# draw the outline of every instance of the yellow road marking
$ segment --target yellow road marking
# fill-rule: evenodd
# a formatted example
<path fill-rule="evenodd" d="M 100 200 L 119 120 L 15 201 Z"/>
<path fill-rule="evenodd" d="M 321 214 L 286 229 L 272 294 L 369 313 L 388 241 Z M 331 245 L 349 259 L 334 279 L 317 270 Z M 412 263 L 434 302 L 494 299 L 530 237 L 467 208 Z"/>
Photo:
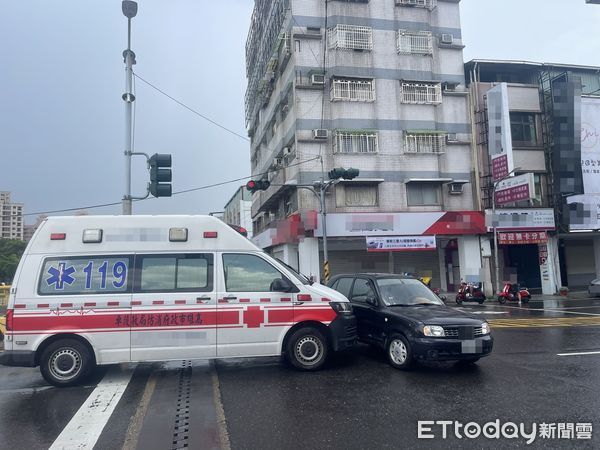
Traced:
<path fill-rule="evenodd" d="M 600 326 L 600 317 L 589 317 L 568 317 L 546 318 L 511 319 L 489 319 L 488 321 L 492 328 L 526 328 L 549 327 L 563 327 L 586 326 Z"/>

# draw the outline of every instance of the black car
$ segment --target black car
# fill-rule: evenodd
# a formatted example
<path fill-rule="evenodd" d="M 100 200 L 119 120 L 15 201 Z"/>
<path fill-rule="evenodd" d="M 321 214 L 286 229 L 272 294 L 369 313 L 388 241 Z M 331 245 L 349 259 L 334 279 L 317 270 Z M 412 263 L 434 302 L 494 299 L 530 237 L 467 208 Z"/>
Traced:
<path fill-rule="evenodd" d="M 493 342 L 489 325 L 486 321 L 447 306 L 418 279 L 394 274 L 364 274 L 338 275 L 332 278 L 327 285 L 343 294 L 351 301 L 358 324 L 358 340 L 384 348 L 391 365 L 397 368 L 406 369 L 413 365 L 415 361 L 433 360 L 437 361 L 456 360 L 465 363 L 473 363 L 492 352 Z"/>

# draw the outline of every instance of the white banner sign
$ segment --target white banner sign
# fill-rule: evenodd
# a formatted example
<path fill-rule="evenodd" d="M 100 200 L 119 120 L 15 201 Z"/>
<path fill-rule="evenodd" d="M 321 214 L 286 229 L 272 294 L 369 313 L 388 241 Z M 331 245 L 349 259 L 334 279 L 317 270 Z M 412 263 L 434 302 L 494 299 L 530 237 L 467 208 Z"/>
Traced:
<path fill-rule="evenodd" d="M 389 236 L 387 237 L 366 237 L 367 251 L 370 252 L 397 251 L 411 251 L 436 250 L 436 243 L 435 236 Z"/>
<path fill-rule="evenodd" d="M 567 197 L 567 204 L 576 203 L 580 204 L 571 208 L 569 222 L 570 229 L 575 230 L 580 229 L 600 229 L 600 99 L 596 97 L 582 97 L 581 104 L 581 166 L 584 188 L 584 194 Z"/>
<path fill-rule="evenodd" d="M 530 231 L 543 230 L 555 230 L 554 211 L 551 209 L 513 209 L 503 208 L 496 210 L 496 217 L 494 218 L 491 210 L 486 210 L 486 225 L 490 232 L 495 224 L 498 230 L 526 230 Z"/>
<path fill-rule="evenodd" d="M 501 83 L 486 92 L 488 115 L 488 126 L 489 130 L 488 141 L 488 150 L 490 155 L 495 163 L 492 167 L 492 173 L 494 180 L 500 179 L 514 169 L 511 128 L 508 101 L 508 88 L 506 83 Z M 506 159 L 496 157 L 499 155 L 506 155 Z"/>

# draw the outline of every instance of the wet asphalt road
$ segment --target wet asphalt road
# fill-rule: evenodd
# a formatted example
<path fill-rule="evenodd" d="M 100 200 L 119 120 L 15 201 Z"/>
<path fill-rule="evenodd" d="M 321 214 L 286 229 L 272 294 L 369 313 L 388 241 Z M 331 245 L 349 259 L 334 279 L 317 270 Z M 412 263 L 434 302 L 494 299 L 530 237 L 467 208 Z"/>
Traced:
<path fill-rule="evenodd" d="M 531 430 L 532 423 L 592 422 L 594 428 L 591 440 L 543 440 L 538 436 L 531 448 L 600 448 L 600 354 L 557 357 L 558 353 L 600 351 L 600 299 L 552 300 L 520 307 L 516 305 L 461 305 L 462 309 L 477 313 L 491 321 L 495 343 L 494 353 L 470 368 L 447 363 L 421 365 L 411 372 L 397 371 L 387 364 L 383 352 L 361 344 L 352 352 L 334 356 L 327 369 L 316 373 L 298 373 L 276 358 L 222 360 L 215 363 L 183 362 L 143 364 L 136 367 L 126 390 L 94 448 L 130 448 L 153 449 L 226 447 L 228 441 L 231 449 L 310 448 L 497 448 L 526 447 L 524 438 L 503 440 L 441 438 L 441 428 L 433 428 L 437 439 L 417 440 L 417 420 L 449 420 L 482 424 L 492 421 L 523 423 Z M 40 449 L 49 447 L 110 368 L 99 369 L 85 386 L 62 389 L 47 387 L 36 369 L 0 367 L 0 448 Z M 583 318 L 594 321 L 582 326 L 572 324 Z"/>

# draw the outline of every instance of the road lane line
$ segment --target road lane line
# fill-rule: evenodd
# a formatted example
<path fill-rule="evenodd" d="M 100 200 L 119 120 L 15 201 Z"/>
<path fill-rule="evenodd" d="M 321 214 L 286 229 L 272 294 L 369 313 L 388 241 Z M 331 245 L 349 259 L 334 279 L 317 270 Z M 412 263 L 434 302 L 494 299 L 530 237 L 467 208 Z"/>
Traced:
<path fill-rule="evenodd" d="M 133 368 L 124 368 L 119 365 L 111 368 L 82 405 L 51 446 L 49 450 L 92 449 L 96 443 L 105 426 L 129 383 L 133 373 Z"/>
<path fill-rule="evenodd" d="M 554 312 L 566 314 L 585 315 L 600 317 L 600 313 L 594 313 L 576 312 L 568 311 L 560 309 L 540 308 L 517 307 L 513 306 L 503 305 L 498 307 L 528 311 L 533 311 Z"/>
<path fill-rule="evenodd" d="M 211 361 L 212 371 L 213 399 L 217 415 L 217 421 L 219 432 L 220 448 L 223 450 L 231 450 L 225 415 L 220 393 L 220 387 L 217 370 L 216 369 L 216 364 L 214 360 Z"/>
<path fill-rule="evenodd" d="M 126 437 L 123 445 L 122 450 L 134 450 L 137 448 L 139 436 L 142 428 L 143 422 L 145 416 L 151 399 L 156 387 L 157 379 L 156 373 L 153 371 L 147 380 L 145 388 L 135 413 L 132 418 L 126 433 Z"/>
<path fill-rule="evenodd" d="M 594 351 L 590 352 L 584 352 L 566 353 L 560 353 L 556 355 L 558 356 L 572 356 L 589 355 L 600 354 L 600 351 Z"/>

